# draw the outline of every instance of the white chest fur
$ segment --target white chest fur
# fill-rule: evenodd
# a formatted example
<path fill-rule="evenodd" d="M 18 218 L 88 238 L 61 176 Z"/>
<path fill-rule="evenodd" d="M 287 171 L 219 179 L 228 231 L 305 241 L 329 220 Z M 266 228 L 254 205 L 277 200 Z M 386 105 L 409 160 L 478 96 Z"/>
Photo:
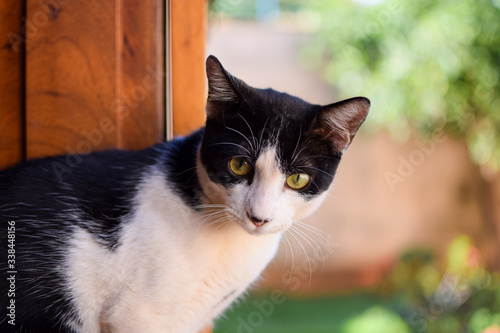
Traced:
<path fill-rule="evenodd" d="M 275 254 L 280 240 L 281 234 L 251 235 L 230 221 L 221 227 L 210 225 L 203 214 L 195 212 L 185 205 L 182 200 L 164 186 L 164 180 L 159 174 L 147 179 L 138 198 L 138 209 L 123 231 L 121 245 L 114 253 L 98 245 L 88 233 L 82 230 L 76 232 L 68 260 L 70 285 L 83 323 L 82 332 L 174 332 L 185 333 L 196 332 L 218 315 L 256 279 Z"/>

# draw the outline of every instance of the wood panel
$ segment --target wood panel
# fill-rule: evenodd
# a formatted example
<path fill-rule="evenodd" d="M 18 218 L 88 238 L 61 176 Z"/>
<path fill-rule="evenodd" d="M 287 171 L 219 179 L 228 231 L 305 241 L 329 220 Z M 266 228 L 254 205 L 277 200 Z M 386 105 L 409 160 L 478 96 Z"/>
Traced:
<path fill-rule="evenodd" d="M 205 118 L 204 110 L 206 97 L 205 61 L 206 0 L 193 0 L 187 1 L 171 0 L 171 23 L 172 73 L 173 121 L 174 135 L 185 135 L 203 126 Z"/>
<path fill-rule="evenodd" d="M 122 90 L 121 95 L 126 97 L 132 103 L 128 107 L 130 111 L 129 116 L 124 116 L 123 121 L 119 146 L 131 149 L 139 149 L 158 142 L 164 140 L 165 136 L 165 27 L 165 15 L 164 0 L 149 0 L 147 1 L 125 1 L 122 10 L 123 23 L 122 56 Z"/>
<path fill-rule="evenodd" d="M 21 19 L 24 14 L 24 1 L 14 0 L 1 0 L 0 5 L 0 108 L 0 169 L 10 166 L 24 159 L 24 47 L 25 45 L 22 30 L 22 21 Z"/>
<path fill-rule="evenodd" d="M 205 54 L 206 16 L 206 0 L 185 1 L 181 0 L 169 0 L 170 51 L 172 59 L 170 59 L 171 73 L 172 108 L 173 136 L 186 135 L 204 125 L 205 119 L 205 114 L 204 110 L 206 99 Z M 208 325 L 199 333 L 213 333 L 212 328 Z"/>
<path fill-rule="evenodd" d="M 77 1 L 59 0 L 27 0 L 27 22 L 33 22 L 35 29 L 27 42 L 26 59 L 27 122 L 26 143 L 27 158 L 31 158 L 66 153 L 86 154 L 91 151 L 115 148 L 139 149 L 160 141 L 164 136 L 164 63 L 163 59 L 164 41 L 163 6 L 160 0 Z"/>

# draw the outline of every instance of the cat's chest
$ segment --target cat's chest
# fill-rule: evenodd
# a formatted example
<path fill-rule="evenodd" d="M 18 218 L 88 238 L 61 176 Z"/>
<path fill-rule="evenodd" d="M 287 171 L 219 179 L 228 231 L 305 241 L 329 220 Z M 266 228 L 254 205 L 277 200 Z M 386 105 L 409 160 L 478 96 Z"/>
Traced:
<path fill-rule="evenodd" d="M 154 239 L 150 244 L 148 250 L 149 256 L 154 256 L 155 265 L 143 265 L 147 277 L 147 282 L 151 287 L 151 298 L 157 299 L 158 303 L 172 315 L 172 308 L 179 319 L 194 313 L 199 319 L 206 318 L 200 322 L 207 322 L 218 315 L 253 282 L 258 278 L 263 270 L 275 255 L 280 242 L 280 234 L 262 235 L 257 236 L 249 234 L 233 222 L 229 221 L 223 226 L 214 226 L 207 228 L 196 224 L 200 221 L 200 216 L 196 214 L 188 214 L 177 211 L 183 217 L 186 225 L 173 224 L 165 227 L 165 231 L 159 230 L 151 234 Z"/>
<path fill-rule="evenodd" d="M 224 219 L 224 224 L 213 224 L 206 218 L 207 212 L 195 212 L 179 204 L 175 210 L 171 210 L 167 218 L 162 214 L 145 214 L 130 231 L 130 237 L 141 240 L 141 244 L 130 245 L 131 250 L 139 248 L 143 249 L 143 256 L 151 258 L 152 264 L 143 263 L 144 270 L 148 271 L 148 281 L 166 290 L 158 290 L 158 294 L 171 294 L 167 289 L 174 287 L 185 293 L 184 298 L 196 297 L 198 301 L 206 301 L 208 307 L 215 306 L 213 303 L 221 302 L 225 298 L 234 299 L 256 279 L 275 255 L 280 241 L 281 234 L 255 235 L 249 234 L 229 218 Z M 138 237 L 141 232 L 145 234 Z"/>
<path fill-rule="evenodd" d="M 200 256 L 199 267 L 204 267 L 205 270 L 214 272 L 220 278 L 225 276 L 228 281 L 232 278 L 238 281 L 244 280 L 260 272 L 274 256 L 278 247 L 280 238 L 280 234 L 263 235 L 250 235 L 240 227 L 234 223 L 225 227 L 205 235 L 201 235 L 199 240 L 195 240 L 195 250 L 193 255 Z"/>
<path fill-rule="evenodd" d="M 245 288 L 260 275 L 262 271 L 275 255 L 280 241 L 280 234 L 260 235 L 251 235 L 229 219 L 222 225 L 213 226 L 206 228 L 195 226 L 190 230 L 177 231 L 177 239 L 172 243 L 176 243 L 175 253 L 168 251 L 167 256 L 175 256 L 177 264 L 188 274 L 184 278 L 199 289 L 201 294 L 225 294 L 233 289 Z M 199 214 L 194 214 L 188 218 L 195 222 L 200 220 Z M 169 261 L 166 256 L 165 261 Z"/>
<path fill-rule="evenodd" d="M 206 236 L 198 243 L 199 249 L 207 249 L 192 255 L 197 255 L 199 259 L 194 263 L 189 263 L 190 269 L 193 273 L 191 298 L 206 305 L 201 311 L 200 315 L 206 316 L 208 320 L 216 316 L 246 290 L 251 283 L 258 279 L 263 270 L 274 257 L 278 247 L 280 238 L 278 234 L 257 236 L 248 234 L 238 226 L 228 226 L 226 230 L 218 230 L 217 234 Z"/>

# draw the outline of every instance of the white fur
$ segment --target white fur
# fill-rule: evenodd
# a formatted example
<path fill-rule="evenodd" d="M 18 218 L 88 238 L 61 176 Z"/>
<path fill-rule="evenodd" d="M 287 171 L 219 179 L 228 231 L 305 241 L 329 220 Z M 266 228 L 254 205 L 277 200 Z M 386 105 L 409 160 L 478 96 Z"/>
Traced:
<path fill-rule="evenodd" d="M 296 192 L 285 185 L 287 176 L 281 172 L 276 153 L 275 147 L 269 147 L 261 152 L 255 164 L 255 175 L 251 186 L 248 186 L 246 182 L 239 184 L 229 191 L 228 204 L 235 212 L 237 217 L 236 222 L 248 232 L 254 234 L 264 234 L 269 233 L 282 232 L 292 225 L 293 221 L 299 219 L 303 218 L 311 213 L 318 207 L 324 196 L 319 196 L 313 200 L 307 201 Z M 269 220 L 269 222 L 260 227 L 256 227 L 247 217 L 247 213 L 263 219 Z"/>
<path fill-rule="evenodd" d="M 68 277 L 83 325 L 79 330 L 86 333 L 101 332 L 113 332 L 126 333 L 147 332 L 196 333 L 216 317 L 257 278 L 276 253 L 282 232 L 291 225 L 292 221 L 310 213 L 318 206 L 322 198 L 315 199 L 307 202 L 294 191 L 285 186 L 286 175 L 280 173 L 275 149 L 269 148 L 257 160 L 254 180 L 250 186 L 245 182 L 228 190 L 210 181 L 204 169 L 198 163 L 198 176 L 205 192 L 204 204 L 227 204 L 226 211 L 215 212 L 209 208 L 201 212 L 193 210 L 165 185 L 165 177 L 156 169 L 145 179 L 136 199 L 137 209 L 122 231 L 120 246 L 113 252 L 100 246 L 90 234 L 82 229 L 76 230 L 67 262 L 69 269 Z M 248 211 L 271 221 L 257 228 L 246 216 Z"/>

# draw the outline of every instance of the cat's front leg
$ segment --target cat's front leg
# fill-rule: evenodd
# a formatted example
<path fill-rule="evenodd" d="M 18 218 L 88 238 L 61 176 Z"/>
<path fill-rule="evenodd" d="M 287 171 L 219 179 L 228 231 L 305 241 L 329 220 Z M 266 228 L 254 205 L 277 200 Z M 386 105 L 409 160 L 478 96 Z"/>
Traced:
<path fill-rule="evenodd" d="M 112 318 L 110 318 L 100 324 L 101 329 L 100 333 L 116 333 L 114 332 L 125 333 L 148 332 L 153 333 L 180 332 L 170 325 L 167 324 L 164 316 L 160 316 L 159 314 L 151 313 L 146 314 L 144 309 L 137 309 L 137 311 L 128 311 L 123 315 L 117 315 Z"/>
<path fill-rule="evenodd" d="M 111 324 L 109 323 L 103 323 L 99 326 L 101 327 L 100 333 L 135 333 L 139 332 L 158 333 L 212 333 L 211 325 L 207 325 L 200 331 L 197 329 L 191 330 L 180 327 L 172 322 L 170 324 L 166 324 L 162 321 L 151 317 L 144 319 L 140 321 L 133 322 L 129 320 L 124 322 Z"/>
<path fill-rule="evenodd" d="M 201 333 L 211 333 L 213 332 L 212 327 L 213 326 L 211 322 L 210 324 L 205 325 L 204 329 L 201 329 L 203 330 L 199 332 Z"/>

